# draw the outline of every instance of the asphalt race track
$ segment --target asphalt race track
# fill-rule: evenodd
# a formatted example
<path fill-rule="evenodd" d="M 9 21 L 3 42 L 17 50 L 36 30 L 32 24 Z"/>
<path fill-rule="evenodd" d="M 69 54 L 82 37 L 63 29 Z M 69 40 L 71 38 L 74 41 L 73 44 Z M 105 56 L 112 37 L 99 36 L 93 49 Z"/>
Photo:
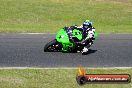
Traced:
<path fill-rule="evenodd" d="M 132 34 L 100 34 L 100 35 L 97 40 L 96 39 L 92 47 L 90 48 L 92 51 L 90 54 L 86 55 L 81 55 L 81 53 L 72 53 L 52 52 L 43 52 L 43 48 L 45 44 L 55 38 L 55 34 L 0 34 L 0 67 L 47 67 L 77 67 L 81 65 L 81 66 L 92 67 L 132 67 Z"/>

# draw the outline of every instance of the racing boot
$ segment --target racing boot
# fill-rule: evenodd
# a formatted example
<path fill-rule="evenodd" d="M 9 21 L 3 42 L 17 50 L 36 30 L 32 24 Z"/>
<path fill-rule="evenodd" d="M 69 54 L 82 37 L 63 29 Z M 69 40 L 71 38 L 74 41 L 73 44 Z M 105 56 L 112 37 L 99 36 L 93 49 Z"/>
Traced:
<path fill-rule="evenodd" d="M 84 47 L 82 51 L 82 55 L 84 55 L 88 54 L 88 48 Z"/>
<path fill-rule="evenodd" d="M 91 43 L 90 43 L 82 49 L 82 55 L 87 55 L 89 52 L 89 48 L 91 45 Z"/>

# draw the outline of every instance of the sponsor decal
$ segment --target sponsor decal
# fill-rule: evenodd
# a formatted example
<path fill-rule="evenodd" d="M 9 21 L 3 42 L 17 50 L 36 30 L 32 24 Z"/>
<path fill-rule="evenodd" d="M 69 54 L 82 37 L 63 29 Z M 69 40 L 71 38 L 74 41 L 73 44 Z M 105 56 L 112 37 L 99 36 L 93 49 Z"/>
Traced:
<path fill-rule="evenodd" d="M 85 69 L 80 67 L 78 71 L 79 71 L 76 78 L 78 84 L 82 85 L 88 83 L 106 83 L 107 84 L 112 83 L 116 84 L 121 83 L 130 83 L 131 79 L 131 76 L 128 74 L 86 74 L 86 73 Z"/>

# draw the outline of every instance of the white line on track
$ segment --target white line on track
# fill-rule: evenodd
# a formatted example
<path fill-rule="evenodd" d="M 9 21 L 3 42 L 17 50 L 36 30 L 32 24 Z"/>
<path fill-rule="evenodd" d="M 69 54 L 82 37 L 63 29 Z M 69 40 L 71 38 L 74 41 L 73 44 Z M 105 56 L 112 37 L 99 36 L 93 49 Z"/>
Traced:
<path fill-rule="evenodd" d="M 50 68 L 45 68 L 31 67 L 0 67 L 0 69 L 52 69 L 50 70 L 55 69 L 78 69 L 80 67 L 62 67 L 52 68 L 48 67 Z M 82 68 L 93 69 L 131 69 L 132 67 L 100 67 L 96 68 L 90 67 L 84 67 Z"/>
<path fill-rule="evenodd" d="M 39 35 L 43 34 L 41 35 L 46 34 L 57 34 L 55 33 L 17 33 L 20 34 L 25 34 L 34 35 L 38 35 L 41 34 Z"/>
<path fill-rule="evenodd" d="M 44 35 L 47 34 L 45 35 L 49 34 L 53 35 L 57 33 L 0 33 L 0 35 L 15 34 L 19 34 L 26 35 Z M 119 34 L 126 35 L 124 34 L 132 35 L 132 33 L 100 33 L 98 34 L 105 35 L 109 35 L 114 34 L 117 35 L 115 34 L 119 35 L 117 34 L 121 35 Z"/>
<path fill-rule="evenodd" d="M 44 34 L 57 34 L 55 33 L 18 33 L 19 34 L 25 34 L 34 35 L 37 34 L 35 35 Z M 132 33 L 98 33 L 101 34 L 132 34 Z M 16 34 L 17 34 L 17 33 L 16 33 Z"/>

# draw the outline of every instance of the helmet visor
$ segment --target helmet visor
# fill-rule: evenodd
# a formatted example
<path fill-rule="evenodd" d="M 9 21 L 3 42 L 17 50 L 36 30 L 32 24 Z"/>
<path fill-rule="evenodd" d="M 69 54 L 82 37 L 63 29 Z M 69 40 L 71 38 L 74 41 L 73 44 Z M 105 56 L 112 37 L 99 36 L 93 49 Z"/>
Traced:
<path fill-rule="evenodd" d="M 88 25 L 85 25 L 84 28 L 87 29 L 88 27 Z"/>

